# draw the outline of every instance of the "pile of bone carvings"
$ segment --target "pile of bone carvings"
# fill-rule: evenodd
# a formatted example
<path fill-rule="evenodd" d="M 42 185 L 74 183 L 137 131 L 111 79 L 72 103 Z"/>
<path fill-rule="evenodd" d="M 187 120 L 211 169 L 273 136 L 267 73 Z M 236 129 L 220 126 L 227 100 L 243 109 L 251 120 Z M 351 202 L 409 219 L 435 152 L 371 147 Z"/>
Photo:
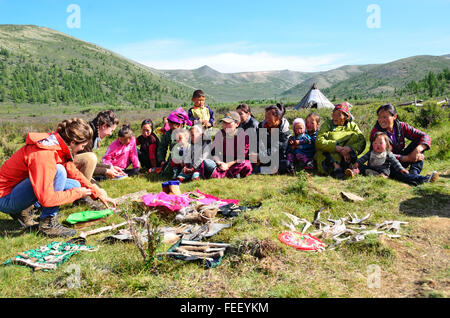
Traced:
<path fill-rule="evenodd" d="M 312 225 L 315 229 L 308 234 L 315 237 L 325 239 L 330 239 L 334 241 L 334 243 L 328 246 L 328 249 L 333 249 L 344 243 L 353 243 L 362 241 L 366 239 L 368 235 L 386 235 L 390 238 L 397 238 L 401 236 L 399 233 L 402 225 L 407 225 L 408 222 L 389 220 L 376 224 L 367 222 L 371 215 L 368 214 L 360 219 L 355 212 L 352 216 L 349 212 L 349 217 L 345 217 L 337 219 L 332 219 L 328 218 L 326 222 L 320 220 L 321 215 L 323 208 L 315 213 L 314 221 L 311 223 L 305 219 L 301 219 L 289 213 L 283 212 L 290 220 L 290 224 L 282 220 L 282 225 L 287 227 L 292 231 L 297 231 L 296 226 L 300 224 L 305 224 L 302 230 L 303 235 Z"/>

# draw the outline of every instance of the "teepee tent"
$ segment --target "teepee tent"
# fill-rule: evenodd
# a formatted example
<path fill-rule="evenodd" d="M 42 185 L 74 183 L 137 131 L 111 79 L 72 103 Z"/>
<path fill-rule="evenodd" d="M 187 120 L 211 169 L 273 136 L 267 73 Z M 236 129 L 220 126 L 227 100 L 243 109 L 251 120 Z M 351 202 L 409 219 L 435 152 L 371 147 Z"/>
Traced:
<path fill-rule="evenodd" d="M 295 109 L 306 108 L 319 108 L 317 109 L 326 108 L 334 108 L 334 106 L 321 92 L 318 88 L 316 84 L 314 83 L 312 87 L 295 108 Z"/>

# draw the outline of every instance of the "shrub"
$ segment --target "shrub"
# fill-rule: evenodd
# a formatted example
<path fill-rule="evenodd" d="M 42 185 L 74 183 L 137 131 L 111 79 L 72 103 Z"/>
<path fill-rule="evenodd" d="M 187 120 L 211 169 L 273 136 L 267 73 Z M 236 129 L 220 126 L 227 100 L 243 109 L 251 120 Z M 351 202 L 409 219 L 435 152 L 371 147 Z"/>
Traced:
<path fill-rule="evenodd" d="M 416 117 L 416 122 L 418 122 L 421 127 L 425 127 L 425 128 L 441 124 L 445 119 L 446 117 L 444 113 L 440 107 L 434 102 L 429 102 L 431 103 L 426 103 L 421 109 L 417 116 Z"/>

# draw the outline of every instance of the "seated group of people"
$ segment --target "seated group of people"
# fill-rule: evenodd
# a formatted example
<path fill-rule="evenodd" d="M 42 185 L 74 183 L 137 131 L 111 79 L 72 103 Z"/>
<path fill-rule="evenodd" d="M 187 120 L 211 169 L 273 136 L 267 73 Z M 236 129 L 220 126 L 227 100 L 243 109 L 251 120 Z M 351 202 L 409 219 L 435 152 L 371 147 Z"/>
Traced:
<path fill-rule="evenodd" d="M 235 111 L 229 112 L 221 119 L 222 130 L 214 129 L 215 119 L 213 110 L 205 104 L 205 94 L 199 90 L 194 92 L 193 99 L 194 107 L 187 112 L 180 108 L 171 112 L 160 129 L 155 129 L 152 121 L 148 118 L 141 123 L 142 134 L 136 139 L 129 125 L 124 125 L 119 129 L 118 138 L 109 146 L 100 164 L 94 151 L 106 136 L 111 136 L 120 123 L 112 111 L 102 111 L 89 123 L 77 118 L 64 120 L 53 133 L 28 133 L 24 146 L 11 156 L 0 168 L 0 211 L 7 213 L 25 227 L 38 225 L 41 233 L 51 237 L 75 235 L 74 230 L 62 226 L 57 220 L 58 206 L 82 200 L 99 200 L 107 207 L 115 207 L 115 203 L 100 186 L 96 180 L 118 178 L 137 175 L 142 169 L 182 181 L 215 178 L 244 178 L 253 173 L 270 174 L 293 174 L 299 166 L 305 169 L 317 169 L 319 174 L 332 176 L 336 178 L 351 177 L 357 174 L 388 177 L 414 185 L 436 181 L 438 176 L 435 171 L 429 176 L 420 175 L 423 167 L 424 153 L 431 145 L 431 139 L 427 134 L 399 120 L 395 107 L 390 104 L 383 105 L 377 110 L 378 119 L 370 134 L 371 150 L 358 159 L 366 147 L 366 139 L 354 121 L 348 103 L 336 104 L 331 117 L 322 124 L 320 116 L 315 113 L 309 114 L 306 119 L 297 118 L 293 121 L 291 134 L 288 120 L 284 117 L 286 109 L 282 103 L 265 108 L 265 119 L 260 123 L 254 118 L 248 105 L 240 104 Z M 33 218 L 33 211 L 37 206 L 42 210 L 38 224 Z M 404 139 L 408 139 L 412 142 L 407 147 Z"/>

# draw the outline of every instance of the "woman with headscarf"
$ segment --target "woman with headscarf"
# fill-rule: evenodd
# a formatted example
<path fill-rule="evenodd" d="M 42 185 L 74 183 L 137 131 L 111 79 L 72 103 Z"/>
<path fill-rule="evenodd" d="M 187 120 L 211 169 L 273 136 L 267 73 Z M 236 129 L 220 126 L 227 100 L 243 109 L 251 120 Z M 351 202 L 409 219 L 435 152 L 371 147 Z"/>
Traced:
<path fill-rule="evenodd" d="M 351 105 L 345 101 L 344 103 L 336 105 L 333 111 L 331 119 L 326 120 L 320 129 L 316 141 L 316 150 L 315 159 L 317 163 L 318 173 L 325 175 L 330 175 L 336 178 L 342 178 L 345 176 L 344 172 L 352 163 L 356 162 L 357 156 L 363 152 L 366 146 L 366 141 L 362 133 L 357 124 L 353 121 L 353 117 L 350 111 Z"/>

